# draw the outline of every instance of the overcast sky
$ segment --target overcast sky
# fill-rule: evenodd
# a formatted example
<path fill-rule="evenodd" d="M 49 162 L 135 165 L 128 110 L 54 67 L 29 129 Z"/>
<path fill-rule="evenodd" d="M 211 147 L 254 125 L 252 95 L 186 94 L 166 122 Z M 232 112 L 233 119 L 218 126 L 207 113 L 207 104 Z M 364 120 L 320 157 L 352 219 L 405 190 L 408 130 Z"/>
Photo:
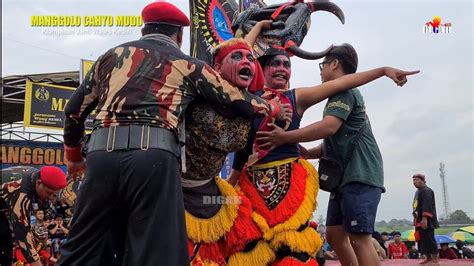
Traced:
<path fill-rule="evenodd" d="M 310 50 L 321 50 L 334 43 L 350 42 L 359 53 L 359 71 L 387 65 L 410 70 L 421 69 L 421 74 L 409 78 L 409 82 L 402 88 L 396 87 L 390 79 L 383 78 L 361 88 L 375 135 L 384 159 L 385 183 L 387 191 L 382 197 L 377 219 L 411 218 L 411 202 L 415 191 L 410 178 L 415 173 L 426 173 L 428 185 L 435 191 L 439 216 L 444 215 L 441 181 L 439 175 L 439 162 L 445 162 L 450 210 L 463 209 L 474 219 L 473 176 L 473 38 L 473 3 L 469 1 L 335 1 L 345 13 L 347 23 L 343 26 L 332 14 L 321 12 L 312 15 L 312 27 L 301 47 Z M 139 28 L 133 28 L 120 34 L 75 34 L 60 36 L 47 34 L 44 28 L 31 28 L 30 15 L 139 15 L 142 8 L 150 1 L 53 1 L 47 0 L 37 1 L 3 0 L 2 5 L 2 75 L 41 73 L 79 70 L 80 59 L 94 60 L 108 49 L 123 42 L 139 38 Z M 292 88 L 320 84 L 318 61 L 306 61 L 293 58 Z M 432 20 L 434 16 L 440 16 L 443 23 L 452 22 L 452 31 L 448 34 L 423 34 L 424 23 Z M 302 122 L 303 126 L 321 119 L 324 102 L 306 112 Z M 326 214 L 328 194 L 321 191 L 318 197 L 319 206 L 315 215 Z M 172 1 L 189 14 L 188 1 Z M 182 51 L 189 52 L 189 40 L 187 32 Z M 318 142 L 303 144 L 308 147 L 316 146 Z M 265 1 L 273 4 L 279 1 Z"/>

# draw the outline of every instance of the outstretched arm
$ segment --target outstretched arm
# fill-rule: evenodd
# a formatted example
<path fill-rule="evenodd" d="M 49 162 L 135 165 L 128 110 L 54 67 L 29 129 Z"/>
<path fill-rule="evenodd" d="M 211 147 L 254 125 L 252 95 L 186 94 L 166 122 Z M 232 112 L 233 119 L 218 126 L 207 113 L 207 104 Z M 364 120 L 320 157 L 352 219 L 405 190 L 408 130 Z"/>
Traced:
<path fill-rule="evenodd" d="M 403 86 L 407 81 L 407 76 L 419 73 L 419 71 L 406 71 L 388 67 L 382 67 L 367 71 L 345 75 L 337 79 L 325 82 L 317 86 L 300 88 L 296 89 L 296 96 L 299 114 L 301 114 L 308 108 L 320 102 L 329 97 L 339 93 L 365 84 L 384 76 L 391 78 L 398 86 Z"/>
<path fill-rule="evenodd" d="M 261 20 L 263 21 L 259 21 L 245 37 L 244 40 L 248 42 L 249 43 L 251 47 L 253 47 L 258 37 L 262 30 L 266 29 L 270 29 L 271 27 L 272 20 Z"/>
<path fill-rule="evenodd" d="M 261 147 L 271 150 L 279 146 L 289 143 L 294 143 L 307 142 L 326 138 L 335 134 L 339 129 L 343 122 L 343 120 L 335 116 L 327 115 L 322 120 L 296 130 L 286 131 L 274 124 L 269 124 L 269 127 L 273 128 L 272 131 L 261 131 L 257 132 L 257 141 L 262 142 Z M 318 158 L 312 154 L 312 150 L 308 150 L 308 158 L 311 159 Z"/>

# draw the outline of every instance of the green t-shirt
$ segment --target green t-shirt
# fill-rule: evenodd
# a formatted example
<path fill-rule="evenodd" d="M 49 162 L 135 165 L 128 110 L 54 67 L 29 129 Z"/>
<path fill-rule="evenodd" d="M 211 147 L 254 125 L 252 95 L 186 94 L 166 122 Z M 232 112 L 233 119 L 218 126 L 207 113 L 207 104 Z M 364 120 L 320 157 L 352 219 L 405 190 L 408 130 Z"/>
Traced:
<path fill-rule="evenodd" d="M 353 182 L 358 182 L 382 188 L 385 192 L 383 185 L 384 178 L 382 157 L 369 123 L 366 126 L 356 144 L 355 139 L 358 131 L 368 120 L 362 95 L 358 89 L 354 89 L 341 93 L 329 98 L 324 110 L 323 116 L 331 115 L 339 118 L 345 120 L 338 131 L 331 137 L 324 139 L 325 156 L 326 156 L 338 161 L 342 165 L 347 164 L 341 186 Z M 351 145 L 355 145 L 351 159 L 350 157 Z"/>

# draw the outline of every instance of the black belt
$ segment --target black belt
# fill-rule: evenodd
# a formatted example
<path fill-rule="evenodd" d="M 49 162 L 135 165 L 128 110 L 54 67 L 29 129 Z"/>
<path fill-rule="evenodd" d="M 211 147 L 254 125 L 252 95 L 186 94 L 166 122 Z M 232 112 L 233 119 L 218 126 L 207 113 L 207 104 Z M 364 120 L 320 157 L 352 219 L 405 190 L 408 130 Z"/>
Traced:
<path fill-rule="evenodd" d="M 105 151 L 110 152 L 115 151 L 141 149 L 139 150 L 156 149 L 162 149 L 170 152 L 180 157 L 180 146 L 177 138 L 174 133 L 170 130 L 158 127 L 146 125 L 125 125 L 123 126 L 110 126 L 112 127 L 94 129 L 91 134 L 90 138 L 87 145 L 87 152 L 98 151 Z"/>

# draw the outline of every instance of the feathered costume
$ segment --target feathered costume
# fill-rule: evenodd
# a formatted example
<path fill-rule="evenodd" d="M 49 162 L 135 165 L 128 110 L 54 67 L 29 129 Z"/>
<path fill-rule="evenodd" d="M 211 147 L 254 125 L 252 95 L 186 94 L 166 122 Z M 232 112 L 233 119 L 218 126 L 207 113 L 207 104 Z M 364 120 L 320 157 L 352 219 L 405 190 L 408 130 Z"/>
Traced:
<path fill-rule="evenodd" d="M 318 191 L 318 175 L 313 166 L 305 160 L 298 157 L 298 151 L 292 153 L 293 156 L 274 157 L 270 154 L 267 161 L 261 159 L 269 154 L 263 150 L 256 158 L 257 163 L 243 169 L 237 191 L 231 186 L 217 176 L 228 152 L 239 150 L 244 147 L 250 130 L 251 122 L 240 118 L 231 119 L 220 116 L 210 106 L 198 104 L 186 119 L 186 163 L 187 173 L 183 174 L 183 187 L 185 202 L 189 249 L 193 265 L 317 265 L 314 256 L 321 247 L 322 243 L 318 233 L 308 223 L 317 207 L 316 199 Z M 306 59 L 321 59 L 329 50 L 317 53 L 305 52 L 298 47 L 309 29 L 311 13 L 318 10 L 331 11 L 344 23 L 343 12 L 332 2 L 318 1 L 307 3 L 300 1 L 264 7 L 261 1 L 241 1 L 240 8 L 245 7 L 245 11 L 234 17 L 237 6 L 232 0 L 206 0 L 202 1 L 190 1 L 191 27 L 191 54 L 211 64 L 212 60 L 210 53 L 211 48 L 232 37 L 235 31 L 239 37 L 247 34 L 256 22 L 265 19 L 274 19 L 276 28 L 262 32 L 254 48 L 261 56 L 269 47 L 280 46 L 286 48 L 291 53 Z M 262 98 L 292 98 L 285 93 L 268 90 L 263 93 Z M 299 118 L 298 123 L 293 125 L 299 127 Z"/>

